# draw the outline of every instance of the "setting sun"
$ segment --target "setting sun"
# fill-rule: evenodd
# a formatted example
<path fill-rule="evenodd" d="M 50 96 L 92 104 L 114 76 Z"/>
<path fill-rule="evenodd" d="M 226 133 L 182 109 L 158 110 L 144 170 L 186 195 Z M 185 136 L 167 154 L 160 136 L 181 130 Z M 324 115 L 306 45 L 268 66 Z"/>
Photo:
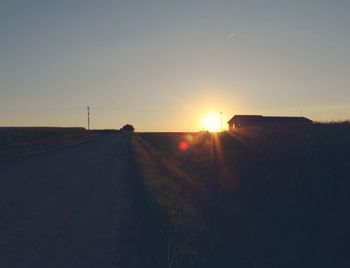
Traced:
<path fill-rule="evenodd" d="M 203 122 L 203 126 L 205 130 L 211 131 L 216 132 L 214 131 L 219 131 L 221 128 L 221 124 L 220 115 L 210 114 L 205 117 L 204 116 Z"/>

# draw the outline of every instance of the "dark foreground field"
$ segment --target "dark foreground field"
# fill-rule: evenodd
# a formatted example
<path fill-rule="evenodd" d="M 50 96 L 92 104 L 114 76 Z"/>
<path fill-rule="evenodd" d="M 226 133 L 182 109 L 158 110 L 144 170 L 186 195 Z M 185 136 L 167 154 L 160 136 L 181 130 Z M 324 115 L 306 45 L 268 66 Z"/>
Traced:
<path fill-rule="evenodd" d="M 8 162 L 0 162 L 0 268 L 46 267 L 155 267 L 160 259 L 152 253 L 152 245 L 157 241 L 146 226 L 142 184 L 138 179 L 130 149 L 130 135 L 119 133 L 97 137 L 95 141 L 63 150 L 46 153 L 29 158 Z"/>
<path fill-rule="evenodd" d="M 48 127 L 0 127 L 0 161 L 11 160 L 28 157 L 45 152 L 51 151 L 64 148 L 94 140 L 96 137 L 96 132 L 88 131 L 83 128 L 70 128 Z"/>
<path fill-rule="evenodd" d="M 61 150 L 34 150 L 35 156 L 26 155 L 26 159 L 0 161 L 0 267 L 204 267 L 347 267 L 349 262 L 350 214 L 350 124 L 315 124 L 296 128 L 291 127 L 239 129 L 232 133 L 217 134 L 203 133 L 141 133 L 131 136 L 125 133 L 90 134 L 80 129 L 54 129 L 49 139 L 47 129 L 24 136 L 18 132 L 19 137 L 2 135 L 1 150 L 12 144 L 21 144 L 25 152 L 31 148 L 44 148 L 68 139 L 69 146 L 58 146 Z"/>
<path fill-rule="evenodd" d="M 148 199 L 152 206 L 154 217 L 162 227 L 159 232 L 167 245 L 167 266 L 172 267 L 348 267 L 350 262 L 349 240 L 350 232 L 350 124 L 315 124 L 310 126 L 246 129 L 240 129 L 230 134 L 213 135 L 206 133 L 145 133 L 134 136 L 133 142 L 148 193 Z"/>

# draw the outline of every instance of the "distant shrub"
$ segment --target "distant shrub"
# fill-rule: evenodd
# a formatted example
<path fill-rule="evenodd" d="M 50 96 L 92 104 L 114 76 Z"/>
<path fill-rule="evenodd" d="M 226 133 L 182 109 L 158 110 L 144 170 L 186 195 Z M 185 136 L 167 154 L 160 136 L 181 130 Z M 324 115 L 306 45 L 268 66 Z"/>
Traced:
<path fill-rule="evenodd" d="M 120 130 L 122 131 L 129 132 L 134 132 L 135 128 L 131 125 L 129 124 L 124 125 Z"/>

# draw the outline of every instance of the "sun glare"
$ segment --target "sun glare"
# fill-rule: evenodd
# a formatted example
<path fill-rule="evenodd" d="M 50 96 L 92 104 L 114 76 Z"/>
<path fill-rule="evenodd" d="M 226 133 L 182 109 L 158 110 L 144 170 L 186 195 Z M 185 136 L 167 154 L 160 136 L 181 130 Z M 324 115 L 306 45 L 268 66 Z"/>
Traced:
<path fill-rule="evenodd" d="M 203 123 L 204 129 L 213 132 L 220 131 L 221 127 L 220 116 L 218 115 L 212 114 L 210 114 L 205 117 L 204 116 Z"/>

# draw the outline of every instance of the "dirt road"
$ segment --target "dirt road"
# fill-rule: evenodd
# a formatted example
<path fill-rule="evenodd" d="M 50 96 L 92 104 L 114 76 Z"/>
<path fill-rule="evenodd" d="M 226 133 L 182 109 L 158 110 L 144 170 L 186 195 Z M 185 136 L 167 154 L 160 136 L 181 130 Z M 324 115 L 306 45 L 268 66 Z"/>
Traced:
<path fill-rule="evenodd" d="M 0 267 L 37 267 L 146 267 L 147 261 L 141 256 L 146 256 L 144 233 L 140 210 L 137 200 L 137 194 L 134 187 L 133 167 L 130 161 L 128 136 L 116 135 L 103 137 L 93 142 L 68 149 L 10 163 L 0 163 Z"/>

